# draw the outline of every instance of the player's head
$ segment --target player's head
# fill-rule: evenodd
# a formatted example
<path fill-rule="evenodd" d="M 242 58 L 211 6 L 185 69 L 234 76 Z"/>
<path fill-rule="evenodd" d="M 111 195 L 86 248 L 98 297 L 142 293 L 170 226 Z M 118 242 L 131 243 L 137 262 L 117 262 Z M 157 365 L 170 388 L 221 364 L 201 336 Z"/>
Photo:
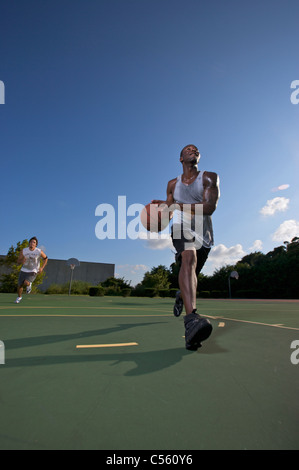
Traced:
<path fill-rule="evenodd" d="M 191 162 L 198 163 L 200 156 L 198 149 L 195 145 L 191 144 L 189 144 L 183 148 L 180 154 L 180 162 L 182 163 L 187 162 Z"/>
<path fill-rule="evenodd" d="M 33 247 L 35 248 L 38 244 L 38 239 L 36 237 L 32 237 L 29 241 L 29 245 L 32 249 Z"/>

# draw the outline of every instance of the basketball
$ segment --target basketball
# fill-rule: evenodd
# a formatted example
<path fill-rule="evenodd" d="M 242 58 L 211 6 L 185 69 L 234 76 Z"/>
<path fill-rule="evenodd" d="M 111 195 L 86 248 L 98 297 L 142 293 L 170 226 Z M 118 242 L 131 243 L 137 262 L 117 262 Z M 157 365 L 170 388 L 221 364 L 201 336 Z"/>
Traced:
<path fill-rule="evenodd" d="M 159 208 L 158 204 L 154 204 L 148 203 L 143 209 L 140 214 L 140 219 L 142 224 L 147 231 L 154 232 L 160 232 L 164 230 L 168 225 L 171 219 L 171 215 L 168 210 L 168 208 Z"/>

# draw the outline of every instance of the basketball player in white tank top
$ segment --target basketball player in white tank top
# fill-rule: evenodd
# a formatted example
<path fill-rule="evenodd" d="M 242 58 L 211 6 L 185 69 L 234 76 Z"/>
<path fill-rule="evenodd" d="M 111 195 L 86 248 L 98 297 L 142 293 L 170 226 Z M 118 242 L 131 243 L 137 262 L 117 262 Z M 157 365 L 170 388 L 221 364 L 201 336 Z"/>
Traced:
<path fill-rule="evenodd" d="M 37 237 L 32 237 L 29 241 L 29 247 L 23 249 L 20 253 L 17 262 L 18 264 L 22 264 L 18 282 L 18 296 L 15 303 L 19 303 L 22 299 L 23 288 L 26 287 L 27 293 L 31 293 L 31 284 L 35 279 L 38 273 L 43 271 L 48 261 L 48 257 L 46 255 L 41 249 L 37 248 L 38 242 Z M 40 266 L 40 261 L 41 257 L 43 260 L 43 264 L 44 265 Z"/>
<path fill-rule="evenodd" d="M 202 251 L 207 250 L 200 268 L 202 268 L 210 250 L 211 246 L 205 246 L 205 241 L 200 251 L 195 248 L 191 249 L 184 249 L 184 243 L 179 240 L 177 242 L 173 240 L 181 264 L 179 274 L 179 280 L 180 292 L 176 299 L 176 307 L 180 307 L 177 316 L 180 314 L 184 304 L 186 315 L 185 320 L 186 335 L 186 349 L 195 350 L 201 346 L 201 342 L 211 334 L 212 328 L 208 320 L 201 317 L 196 313 L 196 298 L 198 269 L 197 268 L 199 256 L 202 256 Z M 196 204 L 202 205 L 202 214 L 210 219 L 217 206 L 218 200 L 220 196 L 219 183 L 219 179 L 216 173 L 205 171 L 202 175 L 202 181 L 203 189 L 202 194 L 199 199 L 201 202 L 195 203 L 190 200 L 191 213 L 195 214 Z M 181 150 L 180 158 L 183 168 L 183 173 L 180 180 L 183 185 L 189 186 L 196 180 L 200 172 L 198 170 L 198 164 L 200 157 L 197 147 L 193 145 L 188 145 Z M 165 204 L 169 207 L 174 204 L 178 207 L 180 211 L 184 210 L 183 203 L 176 201 L 174 196 L 176 184 L 179 178 L 174 178 L 168 182 L 167 191 L 167 201 L 153 200 L 152 203 L 157 204 Z"/>

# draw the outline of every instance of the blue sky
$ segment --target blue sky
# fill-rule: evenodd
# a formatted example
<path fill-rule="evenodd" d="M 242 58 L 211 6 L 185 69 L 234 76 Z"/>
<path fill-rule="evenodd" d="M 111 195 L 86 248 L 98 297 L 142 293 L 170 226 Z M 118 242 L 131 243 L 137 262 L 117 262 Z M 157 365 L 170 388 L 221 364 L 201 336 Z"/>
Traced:
<path fill-rule="evenodd" d="M 214 217 L 215 245 L 203 272 L 209 274 L 222 265 L 235 262 L 249 252 L 259 250 L 265 253 L 299 233 L 299 192 L 298 185 L 299 163 L 299 104 L 291 103 L 291 83 L 299 78 L 298 48 L 299 38 L 299 4 L 297 0 L 227 1 L 179 0 L 2 0 L 0 4 L 0 79 L 5 87 L 5 104 L 0 104 L 1 206 L 0 254 L 6 254 L 10 246 L 35 234 L 50 258 L 63 259 L 75 257 L 82 261 L 115 263 L 117 275 L 135 283 L 142 279 L 145 271 L 160 264 L 168 266 L 174 261 L 169 240 L 100 240 L 95 236 L 96 206 L 105 203 L 117 207 L 118 196 L 126 196 L 127 205 L 165 198 L 167 182 L 181 173 L 180 150 L 187 144 L 195 144 L 201 152 L 200 170 L 214 171 L 220 175 L 221 197 Z"/>

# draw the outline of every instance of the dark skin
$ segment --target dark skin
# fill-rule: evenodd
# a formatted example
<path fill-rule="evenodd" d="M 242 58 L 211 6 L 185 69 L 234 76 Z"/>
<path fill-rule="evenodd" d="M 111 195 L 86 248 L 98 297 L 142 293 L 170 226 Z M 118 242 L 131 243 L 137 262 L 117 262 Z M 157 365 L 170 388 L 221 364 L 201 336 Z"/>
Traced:
<path fill-rule="evenodd" d="M 190 250 L 186 250 L 182 252 L 182 262 L 179 274 L 179 284 L 185 308 L 186 314 L 190 314 L 196 307 L 197 275 L 196 277 L 197 254 L 195 248 Z M 219 183 L 219 179 L 217 174 L 212 172 L 204 172 L 203 177 L 203 188 L 204 186 L 202 206 L 203 215 L 212 215 L 216 208 L 220 196 Z M 181 152 L 180 160 L 183 167 L 182 182 L 187 185 L 193 184 L 199 173 L 198 166 L 200 155 L 196 146 L 192 145 L 187 145 Z M 167 187 L 167 197 L 166 201 L 158 200 L 153 200 L 152 203 L 157 204 L 165 204 L 169 207 L 175 203 L 174 194 L 177 178 L 169 181 Z M 191 213 L 195 215 L 195 206 L 198 204 L 191 204 Z M 176 203 L 176 207 L 183 211 L 183 204 Z"/>

